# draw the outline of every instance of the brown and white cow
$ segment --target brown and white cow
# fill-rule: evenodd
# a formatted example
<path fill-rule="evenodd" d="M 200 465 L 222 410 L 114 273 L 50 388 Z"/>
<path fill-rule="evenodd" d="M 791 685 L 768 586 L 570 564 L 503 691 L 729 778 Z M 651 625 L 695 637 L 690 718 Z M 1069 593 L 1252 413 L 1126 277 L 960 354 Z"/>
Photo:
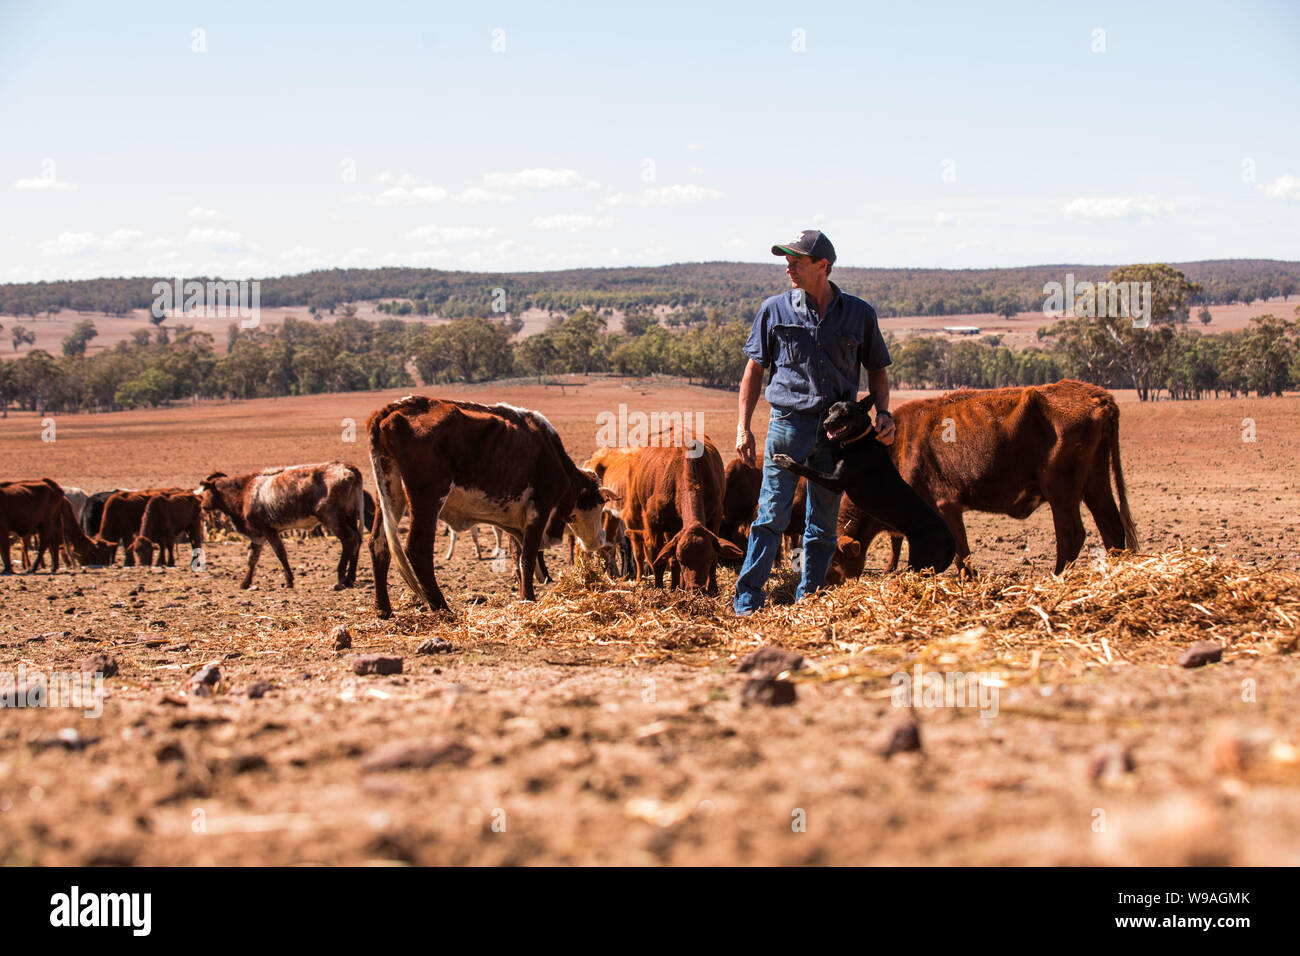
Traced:
<path fill-rule="evenodd" d="M 204 510 L 225 513 L 237 531 L 250 539 L 247 572 L 240 586 L 249 589 L 263 547 L 268 541 L 283 568 L 286 587 L 293 588 L 293 576 L 280 532 L 320 524 L 340 540 L 342 547 L 334 590 L 353 586 L 363 535 L 361 522 L 364 509 L 362 479 L 358 468 L 340 461 L 270 468 L 254 473 L 232 477 L 217 471 L 202 481 L 197 489 Z"/>
<path fill-rule="evenodd" d="M 370 540 L 379 617 L 391 615 L 387 578 L 390 561 L 395 557 L 399 572 L 417 596 L 436 611 L 449 607 L 436 579 L 433 556 L 438 519 L 460 532 L 479 522 L 497 526 L 522 543 L 518 563 L 520 598 L 534 600 L 533 580 L 539 548 L 560 543 L 566 525 L 590 551 L 603 546 L 601 519 L 604 502 L 612 493 L 602 487 L 594 474 L 580 470 L 568 455 L 554 428 L 541 413 L 504 404 L 491 405 L 410 395 L 373 412 L 366 423 L 379 509 Z M 398 525 L 410 501 L 411 524 L 404 549 L 398 539 Z"/>
<path fill-rule="evenodd" d="M 44 552 L 48 550 L 51 556 L 51 573 L 58 571 L 58 549 L 63 539 L 62 528 L 62 507 L 65 500 L 61 487 L 49 478 L 0 482 L 0 547 L 3 551 L 3 574 L 13 574 L 10 551 L 12 535 L 22 539 L 32 535 L 39 535 L 36 561 L 40 561 Z"/>
<path fill-rule="evenodd" d="M 711 441 L 704 436 L 675 437 L 670 444 L 639 449 L 635 457 L 622 513 L 637 561 L 638 581 L 648 572 L 653 572 L 655 585 L 661 588 L 665 570 L 671 570 L 671 586 L 705 590 L 712 595 L 717 592 L 716 569 L 719 558 L 736 559 L 744 555 L 737 546 L 717 536 L 722 520 L 725 477 L 720 455 Z"/>
<path fill-rule="evenodd" d="M 942 396 L 903 403 L 895 409 L 896 438 L 889 450 L 901 476 L 944 519 L 956 542 L 959 569 L 971 554 L 961 513 L 971 509 L 1025 519 L 1046 500 L 1052 510 L 1057 544 L 1055 574 L 1077 557 L 1086 538 L 1079 505 L 1087 504 L 1107 549 L 1138 548 L 1138 539 L 1127 500 L 1120 458 L 1119 409 L 1108 390 L 1085 383 L 1069 380 L 1047 385 L 983 390 L 960 390 Z M 889 530 L 844 499 L 839 516 L 839 545 L 827 579 L 833 584 L 861 574 L 867 549 L 875 535 Z M 889 571 L 897 565 L 902 539 L 894 535 Z M 1119 501 L 1112 497 L 1112 472 Z"/>
<path fill-rule="evenodd" d="M 203 526 L 200 499 L 193 493 L 155 495 L 147 502 L 136 537 L 127 547 L 146 568 L 151 564 L 154 549 L 158 550 L 158 566 L 163 566 L 165 556 L 166 566 L 175 566 L 174 550 L 176 537 L 183 535 L 188 537 L 192 552 L 203 546 Z"/>

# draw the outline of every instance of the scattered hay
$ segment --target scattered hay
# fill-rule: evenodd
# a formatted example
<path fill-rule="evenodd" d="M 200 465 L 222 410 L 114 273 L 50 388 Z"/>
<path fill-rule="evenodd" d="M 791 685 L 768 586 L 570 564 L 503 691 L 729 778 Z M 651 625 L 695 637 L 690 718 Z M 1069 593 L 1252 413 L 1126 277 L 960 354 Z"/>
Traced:
<path fill-rule="evenodd" d="M 774 641 L 815 656 L 804 679 L 875 679 L 916 660 L 934 668 L 1001 668 L 1011 682 L 1042 677 L 1044 668 L 1064 668 L 1066 675 L 1090 667 L 1166 661 L 1175 646 L 1212 639 L 1232 655 L 1290 652 L 1300 636 L 1300 573 L 1282 568 L 1254 569 L 1195 549 L 1153 554 L 1126 554 L 1074 564 L 1058 576 L 1021 572 L 985 574 L 974 580 L 909 572 L 864 577 L 794 604 L 775 603 L 750 617 L 736 617 L 731 606 L 735 575 L 720 571 L 718 596 L 663 590 L 608 578 L 598 560 L 587 554 L 534 604 L 496 600 L 443 615 L 423 615 L 400 630 L 439 634 L 456 643 L 505 642 L 518 647 L 606 646 L 603 661 L 628 664 L 668 660 L 702 666 Z M 777 570 L 770 588 L 775 602 L 793 585 L 793 572 Z"/>

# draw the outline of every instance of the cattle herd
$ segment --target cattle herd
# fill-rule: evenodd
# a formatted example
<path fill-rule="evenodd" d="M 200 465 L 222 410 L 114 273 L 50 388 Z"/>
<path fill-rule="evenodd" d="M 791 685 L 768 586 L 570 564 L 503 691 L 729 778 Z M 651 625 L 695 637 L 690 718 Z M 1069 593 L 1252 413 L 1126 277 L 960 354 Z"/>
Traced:
<path fill-rule="evenodd" d="M 392 615 L 387 576 L 391 562 L 416 596 L 434 610 L 449 607 L 435 575 L 434 542 L 441 521 L 455 534 L 485 524 L 508 535 L 521 600 L 534 599 L 534 578 L 547 579 L 542 549 L 567 542 L 599 555 L 610 572 L 662 585 L 717 593 L 717 564 L 741 561 L 758 502 L 762 468 L 735 459 L 725 470 L 717 447 L 705 435 L 665 434 L 649 447 L 602 448 L 580 466 L 569 457 L 555 429 L 539 411 L 408 395 L 373 412 L 366 425 L 376 498 L 371 500 L 358 467 L 338 461 L 271 468 L 237 477 L 214 471 L 192 489 L 177 487 L 86 493 L 46 478 L 0 482 L 0 537 L 5 575 L 13 572 L 11 546 L 21 542 L 25 568 L 58 570 L 60 558 L 79 565 L 114 565 L 120 545 L 124 564 L 174 566 L 176 539 L 187 539 L 195 561 L 208 527 L 222 521 L 249 540 L 248 565 L 240 587 L 250 588 L 260 552 L 269 543 L 291 588 L 294 581 L 281 532 L 321 527 L 341 542 L 335 589 L 354 586 L 365 528 L 369 527 L 377 614 Z M 833 406 L 823 427 L 837 454 L 835 472 L 823 474 L 781 457 L 776 463 L 801 475 L 786 546 L 799 546 L 807 480 L 843 493 L 831 586 L 863 573 L 865 552 L 877 533 L 892 535 L 892 572 L 907 538 L 911 568 L 944 571 L 954 559 L 962 571 L 971 553 L 961 515 L 971 509 L 1024 519 L 1046 500 L 1052 511 L 1057 541 L 1056 574 L 1079 555 L 1085 535 L 1079 505 L 1087 504 L 1107 548 L 1137 548 L 1120 461 L 1118 408 L 1108 391 L 1068 380 L 1047 386 L 958 392 L 904 403 L 895 410 L 896 440 L 888 448 L 873 440 L 867 407 L 856 402 Z M 398 537 L 399 522 L 410 512 L 405 546 Z"/>

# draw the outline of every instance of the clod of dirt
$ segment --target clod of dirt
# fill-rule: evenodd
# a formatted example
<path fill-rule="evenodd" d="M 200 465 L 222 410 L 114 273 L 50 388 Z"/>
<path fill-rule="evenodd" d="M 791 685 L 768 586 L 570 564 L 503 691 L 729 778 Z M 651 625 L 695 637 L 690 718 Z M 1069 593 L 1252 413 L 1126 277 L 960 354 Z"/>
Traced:
<path fill-rule="evenodd" d="M 254 699 L 258 699 L 263 697 L 270 691 L 274 689 L 271 683 L 264 681 L 259 681 L 250 686 L 247 691 L 247 697 Z"/>
<path fill-rule="evenodd" d="M 361 768 L 364 772 L 377 772 L 413 768 L 427 768 L 436 764 L 447 763 L 461 766 L 473 756 L 473 749 L 455 741 L 432 744 L 417 742 L 407 742 L 391 744 L 373 752 L 362 761 Z"/>
<path fill-rule="evenodd" d="M 1128 747 L 1115 743 L 1100 745 L 1093 750 L 1088 767 L 1089 778 L 1095 782 L 1118 780 L 1135 769 L 1135 763 Z"/>
<path fill-rule="evenodd" d="M 167 741 L 159 746 L 154 753 L 158 763 L 176 760 L 184 760 L 185 755 L 184 751 L 179 742 L 175 741 Z"/>
<path fill-rule="evenodd" d="M 773 679 L 783 672 L 800 669 L 803 665 L 803 656 L 799 654 L 777 646 L 764 646 L 746 656 L 739 664 L 738 671 L 742 673 L 750 673 L 753 679 Z"/>
<path fill-rule="evenodd" d="M 446 639 L 439 637 L 432 637 L 423 641 L 417 648 L 417 654 L 428 655 L 451 652 L 454 646 Z"/>
<path fill-rule="evenodd" d="M 187 680 L 187 686 L 191 692 L 200 697 L 209 696 L 214 693 L 221 680 L 221 675 L 218 668 L 215 664 L 207 664 Z"/>
<path fill-rule="evenodd" d="M 1220 662 L 1223 649 L 1219 644 L 1204 641 L 1195 643 L 1177 660 L 1181 667 L 1188 668 L 1200 667 L 1209 663 Z"/>
<path fill-rule="evenodd" d="M 350 631 L 346 625 L 341 624 L 334 627 L 330 632 L 329 636 L 332 641 L 335 650 L 341 650 L 351 648 L 353 639 Z"/>
<path fill-rule="evenodd" d="M 891 729 L 889 738 L 879 752 L 887 759 L 894 754 L 902 752 L 921 751 L 922 747 L 919 729 L 919 725 L 914 718 L 909 715 L 905 715 L 897 720 Z"/>
<path fill-rule="evenodd" d="M 362 675 L 376 674 L 383 675 L 401 673 L 403 668 L 403 658 L 397 657 L 372 654 L 359 656 L 353 659 L 353 669 L 355 674 Z"/>
<path fill-rule="evenodd" d="M 226 764 L 226 768 L 232 775 L 265 768 L 269 765 L 267 759 L 263 754 L 253 753 L 243 753 L 231 757 Z"/>
<path fill-rule="evenodd" d="M 81 670 L 86 673 L 99 674 L 106 678 L 116 676 L 118 672 L 118 664 L 115 659 L 104 653 L 100 653 L 86 658 L 81 665 Z"/>
<path fill-rule="evenodd" d="M 748 680 L 745 685 L 741 702 L 747 707 L 750 703 L 771 706 L 781 706 L 793 704 L 797 698 L 794 685 L 787 681 L 764 677 Z"/>

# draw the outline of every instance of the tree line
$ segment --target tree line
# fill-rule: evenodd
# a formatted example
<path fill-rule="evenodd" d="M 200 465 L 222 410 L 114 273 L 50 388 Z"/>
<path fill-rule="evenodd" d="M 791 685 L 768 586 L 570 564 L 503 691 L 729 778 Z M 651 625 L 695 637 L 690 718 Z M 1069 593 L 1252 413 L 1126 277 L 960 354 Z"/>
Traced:
<path fill-rule="evenodd" d="M 466 273 L 414 268 L 336 269 L 259 280 L 262 307 L 302 307 L 319 316 L 333 315 L 348 302 L 379 301 L 390 314 L 494 317 L 503 305 L 510 315 L 532 308 L 568 314 L 579 310 L 681 310 L 726 308 L 737 318 L 748 318 L 780 279 L 779 264 L 713 262 L 656 267 L 584 269 L 534 273 Z M 1005 269 L 876 269 L 835 267 L 833 278 L 843 289 L 865 295 L 882 316 L 1018 312 L 1042 309 L 1044 285 L 1072 273 L 1079 281 L 1104 279 L 1113 266 L 1048 265 Z M 0 314 L 32 318 L 65 310 L 123 315 L 153 306 L 153 284 L 165 278 L 112 278 L 0 285 Z M 1199 287 L 1191 305 L 1250 303 L 1300 292 L 1300 263 L 1271 260 L 1212 260 L 1173 265 Z"/>
<path fill-rule="evenodd" d="M 751 326 L 723 307 L 682 309 L 663 321 L 647 308 L 629 310 L 621 331 L 609 331 L 606 315 L 586 308 L 554 317 L 545 330 L 521 339 L 522 319 L 467 315 L 439 324 L 411 324 L 396 319 L 362 320 L 347 305 L 336 321 L 314 322 L 289 318 L 275 327 L 245 329 L 231 322 L 224 354 L 216 353 L 212 335 L 178 323 L 138 329 L 112 348 L 88 357 L 85 346 L 98 334 L 92 321 L 83 319 L 63 341 L 60 356 L 38 349 L 0 365 L 0 405 L 45 412 L 107 411 L 210 398 L 239 399 L 396 388 L 568 374 L 668 375 L 710 387 L 735 388 L 747 361 L 742 350 Z M 1300 321 L 1269 315 L 1255 317 L 1249 329 L 1210 336 L 1187 326 L 1188 314 L 1200 288 L 1178 269 L 1159 264 L 1122 267 L 1109 273 L 1111 283 L 1150 282 L 1152 293 L 1145 326 L 1128 314 L 1069 317 L 1039 331 L 1040 345 L 1013 351 L 996 336 L 956 341 L 937 336 L 887 337 L 893 363 L 889 374 L 895 387 L 952 389 L 1044 384 L 1070 376 L 1111 388 L 1136 388 L 1143 401 L 1165 393 L 1175 399 L 1244 394 L 1277 395 L 1300 386 Z"/>

